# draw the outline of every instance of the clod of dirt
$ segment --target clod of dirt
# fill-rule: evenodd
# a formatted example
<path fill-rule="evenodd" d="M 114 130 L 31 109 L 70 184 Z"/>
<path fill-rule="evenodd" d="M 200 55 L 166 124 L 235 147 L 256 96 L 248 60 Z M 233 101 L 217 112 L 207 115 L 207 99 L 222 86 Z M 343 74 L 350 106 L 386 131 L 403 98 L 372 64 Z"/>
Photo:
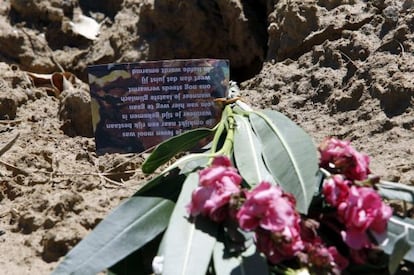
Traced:
<path fill-rule="evenodd" d="M 61 22 L 64 15 L 63 11 L 61 7 L 68 6 L 69 3 L 74 1 L 56 1 L 45 2 L 33 0 L 10 0 L 11 6 L 14 11 L 23 19 L 28 19 L 32 20 L 35 18 L 38 20 L 42 20 L 44 21 L 49 20 L 53 22 Z"/>
<path fill-rule="evenodd" d="M 0 19 L 0 28 L 3 30 L 0 33 L 0 55 L 1 61 L 6 60 L 10 63 L 19 63 L 20 68 L 29 71 L 33 71 L 39 73 L 49 73 L 57 68 L 51 57 L 50 52 L 45 51 L 47 43 L 44 36 L 35 31 L 24 28 L 18 28 L 1 18 Z"/>
<path fill-rule="evenodd" d="M 48 263 L 56 261 L 61 257 L 65 255 L 69 250 L 71 248 L 82 239 L 80 236 L 74 236 L 72 232 L 68 229 L 62 229 L 57 232 L 49 232 L 45 234 L 41 241 L 41 244 L 43 248 L 41 255 L 43 260 Z"/>
<path fill-rule="evenodd" d="M 90 98 L 90 94 L 83 89 L 79 88 L 72 88 L 64 91 L 61 95 L 61 101 L 59 111 L 59 118 L 64 122 L 61 128 L 65 134 L 72 137 L 77 135 L 87 137 L 92 137 L 93 135 L 91 116 Z"/>
<path fill-rule="evenodd" d="M 28 95 L 24 92 L 30 85 L 27 79 L 25 80 L 23 76 L 23 73 L 16 68 L 8 65 L 6 63 L 0 62 L 0 70 L 3 76 L 0 80 L 0 119 L 13 120 L 16 116 L 17 108 L 28 100 Z"/>
<path fill-rule="evenodd" d="M 65 192 L 59 196 L 59 198 L 55 205 L 51 206 L 51 207 L 49 212 L 55 216 L 61 218 L 69 212 L 80 213 L 82 210 L 80 206 L 79 206 L 83 200 L 82 196 L 74 192 Z"/>
<path fill-rule="evenodd" d="M 343 31 L 348 30 L 354 30 L 369 22 L 375 15 L 376 9 L 371 7 L 368 3 L 363 3 L 363 1 L 350 1 L 346 0 L 330 1 L 306 1 L 295 0 L 291 1 L 278 1 L 268 18 L 270 23 L 268 27 L 269 39 L 268 59 L 274 59 L 278 61 L 288 58 L 295 59 L 312 49 L 313 46 L 319 45 L 328 40 L 332 40 L 340 38 Z"/>
<path fill-rule="evenodd" d="M 8 120 L 13 119 L 16 117 L 17 105 L 16 98 L 11 95 L 6 95 L 0 94 L 0 119 L 4 119 Z"/>
<path fill-rule="evenodd" d="M 42 220 L 40 215 L 39 214 L 32 211 L 27 211 L 27 212 L 20 214 L 20 215 L 17 221 L 17 226 L 14 230 L 14 231 L 23 233 L 24 234 L 29 234 L 41 227 L 42 223 Z"/>
<path fill-rule="evenodd" d="M 0 183 L 0 201 L 1 201 L 5 198 L 10 199 L 8 200 L 12 201 L 18 197 L 22 196 L 24 194 L 21 189 L 18 185 L 12 182 L 11 182 L 10 178 L 1 177 L 3 178 L 1 182 Z"/>
<path fill-rule="evenodd" d="M 14 59 L 24 52 L 23 47 L 20 46 L 25 43 L 24 33 L 20 31 L 16 28 L 12 26 L 9 22 L 6 21 L 4 17 L 0 17 L 0 26 L 2 30 L 0 34 L 0 43 L 1 45 L 0 56 L 4 56 L 7 58 Z M 16 47 L 17 44 L 20 47 Z"/>
<path fill-rule="evenodd" d="M 371 90 L 374 97 L 379 99 L 381 106 L 388 117 L 392 117 L 403 114 L 412 104 L 412 100 L 414 99 L 414 81 L 413 77 L 414 69 L 408 64 L 413 64 L 414 60 L 414 57 L 409 55 L 399 58 L 391 54 L 381 54 L 383 55 L 381 59 L 373 60 L 372 64 L 372 68 L 370 72 L 370 77 L 372 80 Z"/>
<path fill-rule="evenodd" d="M 96 227 L 99 222 L 103 219 L 90 216 L 85 216 L 80 222 L 80 223 L 86 230 L 90 230 Z"/>

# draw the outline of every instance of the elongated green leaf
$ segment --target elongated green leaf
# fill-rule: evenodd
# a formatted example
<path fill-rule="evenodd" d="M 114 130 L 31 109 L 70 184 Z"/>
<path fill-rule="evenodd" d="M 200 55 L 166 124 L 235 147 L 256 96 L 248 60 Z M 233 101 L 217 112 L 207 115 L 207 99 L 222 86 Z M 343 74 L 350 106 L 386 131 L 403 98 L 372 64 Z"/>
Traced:
<path fill-rule="evenodd" d="M 314 193 L 318 186 L 318 160 L 316 148 L 308 134 L 292 121 L 277 111 L 266 110 L 261 113 L 257 112 L 249 116 L 252 125 L 258 137 L 263 145 L 263 155 L 266 165 L 277 183 L 279 183 L 284 190 L 291 193 L 295 196 L 297 203 L 297 208 L 299 212 L 306 214 Z"/>
<path fill-rule="evenodd" d="M 109 268 L 106 275 L 148 275 L 153 273 L 153 269 L 152 264 L 156 255 L 161 239 L 163 234 L 161 234 L 143 246 Z"/>
<path fill-rule="evenodd" d="M 204 155 L 204 156 L 191 160 L 191 159 L 179 165 L 180 171 L 180 173 L 188 175 L 190 173 L 198 169 L 206 167 L 210 158 L 208 155 Z"/>
<path fill-rule="evenodd" d="M 234 138 L 234 154 L 236 165 L 241 175 L 252 188 L 264 180 L 274 183 L 274 181 L 271 175 L 267 169 L 262 157 L 262 145 L 252 129 L 248 119 L 236 114 L 234 117 L 237 125 Z"/>
<path fill-rule="evenodd" d="M 113 265 L 134 251 L 138 249 L 150 241 L 164 230 L 167 226 L 174 207 L 174 201 L 176 200 L 185 177 L 172 175 L 165 177 L 161 175 L 155 178 L 147 184 L 152 187 L 138 192 L 119 206 L 111 213 L 88 235 L 76 246 L 67 254 L 62 262 L 52 274 L 77 274 L 81 275 L 94 274 Z"/>
<path fill-rule="evenodd" d="M 378 192 L 382 197 L 393 200 L 402 200 L 410 203 L 414 203 L 414 187 L 405 184 L 385 181 L 381 181 L 380 183 L 375 186 L 378 188 Z"/>
<path fill-rule="evenodd" d="M 171 199 L 171 198 L 163 196 L 175 191 L 177 197 L 180 191 L 180 187 L 176 190 L 174 189 L 178 186 L 169 183 L 175 183 L 179 182 L 182 184 L 186 178 L 182 177 L 179 177 L 179 169 L 175 168 L 168 171 L 169 172 L 164 171 L 159 175 L 150 180 L 141 187 L 133 196 L 141 196 L 139 195 L 148 196 L 160 196 L 164 198 Z"/>
<path fill-rule="evenodd" d="M 136 192 L 134 196 L 142 195 L 147 196 L 157 196 L 165 194 L 176 194 L 178 191 L 177 197 L 180 192 L 180 188 L 177 189 L 175 185 L 171 185 L 169 182 L 178 183 L 182 184 L 185 179 L 186 175 L 198 168 L 207 164 L 209 160 L 213 155 L 206 153 L 199 154 L 191 154 L 183 157 L 178 160 L 155 177 L 144 185 Z M 177 199 L 173 199 L 174 201 Z"/>
<path fill-rule="evenodd" d="M 237 256 L 230 256 L 226 253 L 224 244 L 221 242 L 217 242 L 214 248 L 213 260 L 214 264 L 215 273 L 222 275 L 248 275 L 265 274 L 269 274 L 268 265 L 264 257 L 261 256 L 256 250 L 254 245 L 250 246 L 248 250 L 241 255 Z"/>
<path fill-rule="evenodd" d="M 397 238 L 392 252 L 389 258 L 389 270 L 390 274 L 394 274 L 397 270 L 402 260 L 408 251 L 410 251 L 411 247 L 411 246 L 404 235 L 403 235 L 398 238 Z"/>
<path fill-rule="evenodd" d="M 216 241 L 217 224 L 209 220 L 202 217 L 196 217 L 194 223 L 188 220 L 185 206 L 191 201 L 191 194 L 198 184 L 198 174 L 192 173 L 187 178 L 183 186 L 183 188 L 169 223 L 168 228 L 163 238 L 158 255 L 164 256 L 163 274 L 170 275 L 174 275 L 178 274 L 182 275 L 205 274 L 207 270 L 212 254 L 213 248 Z"/>
<path fill-rule="evenodd" d="M 157 146 L 152 153 L 145 161 L 142 166 L 142 171 L 145 173 L 151 173 L 155 171 L 158 167 L 164 164 L 174 156 L 178 153 L 191 149 L 196 146 L 199 141 L 211 135 L 215 131 L 212 129 L 204 128 L 201 128 L 189 131 L 188 131 L 180 135 L 171 138 L 165 141 Z"/>
<path fill-rule="evenodd" d="M 414 220 L 408 218 L 402 219 L 396 216 L 392 216 L 388 223 L 387 234 L 387 239 L 380 244 L 380 245 L 386 253 L 390 255 L 390 271 L 394 270 L 395 266 L 398 266 L 402 259 L 409 261 L 414 263 Z"/>
<path fill-rule="evenodd" d="M 190 154 L 183 157 L 179 159 L 170 166 L 163 171 L 162 173 L 169 173 L 169 172 L 177 169 L 177 168 L 181 170 L 181 173 L 186 173 L 187 175 L 189 171 L 193 168 L 197 168 L 196 166 L 192 166 L 196 163 L 207 163 L 210 158 L 214 156 L 214 154 L 208 153 L 199 153 L 195 154 Z"/>
<path fill-rule="evenodd" d="M 111 266 L 151 240 L 165 229 L 174 206 L 173 202 L 165 199 L 146 197 L 132 197 L 121 205 L 104 220 L 83 240 L 65 256 L 64 260 L 52 274 L 77 274 L 82 275 L 95 274 L 106 268 Z"/>

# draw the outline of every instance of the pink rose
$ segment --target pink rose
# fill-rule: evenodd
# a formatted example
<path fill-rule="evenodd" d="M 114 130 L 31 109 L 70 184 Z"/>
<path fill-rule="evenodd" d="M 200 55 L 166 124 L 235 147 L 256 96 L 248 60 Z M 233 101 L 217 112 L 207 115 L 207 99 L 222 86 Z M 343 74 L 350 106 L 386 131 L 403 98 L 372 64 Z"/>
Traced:
<path fill-rule="evenodd" d="M 343 179 L 345 178 L 341 175 L 337 174 L 325 180 L 323 186 L 323 193 L 327 202 L 331 205 L 335 207 L 337 207 L 339 203 L 343 202 L 344 201 L 348 198 L 349 190 L 351 183 L 350 181 Z"/>
<path fill-rule="evenodd" d="M 323 141 L 319 147 L 320 157 L 320 166 L 331 171 L 333 170 L 336 173 L 341 173 L 350 179 L 355 180 L 365 180 L 370 172 L 369 166 L 370 160 L 368 156 L 357 151 L 351 146 L 349 141 L 343 141 L 333 138 L 328 138 Z"/>
<path fill-rule="evenodd" d="M 211 167 L 204 169 L 199 172 L 199 186 L 193 191 L 191 203 L 186 207 L 191 216 L 196 216 L 200 214 L 210 217 L 214 221 L 219 222 L 223 221 L 227 216 L 227 208 L 232 196 L 240 193 L 240 184 L 242 179 L 235 168 L 231 166 L 230 160 L 226 157 L 222 156 L 214 159 Z"/>
<path fill-rule="evenodd" d="M 392 214 L 391 208 L 383 203 L 379 195 L 375 191 L 374 189 L 367 187 L 360 187 L 352 186 L 350 189 L 348 200 L 339 204 L 338 209 L 339 218 L 345 223 L 346 230 L 341 233 L 344 240 L 352 249 L 360 249 L 366 247 L 370 247 L 371 243 L 369 239 L 366 230 L 372 230 L 378 234 L 384 233 L 386 229 L 388 220 Z"/>

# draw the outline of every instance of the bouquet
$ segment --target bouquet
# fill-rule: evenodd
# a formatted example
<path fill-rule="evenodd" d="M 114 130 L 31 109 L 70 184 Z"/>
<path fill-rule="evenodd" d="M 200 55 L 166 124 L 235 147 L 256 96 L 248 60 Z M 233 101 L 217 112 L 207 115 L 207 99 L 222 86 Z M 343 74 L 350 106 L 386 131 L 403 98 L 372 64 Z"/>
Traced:
<path fill-rule="evenodd" d="M 231 88 L 230 99 L 219 100 L 223 107 L 222 119 L 213 129 L 199 128 L 172 138 L 158 145 L 142 166 L 144 173 L 152 173 L 179 153 L 189 151 L 201 141 L 210 138 L 211 142 L 198 153 L 186 154 L 149 181 L 111 213 L 83 240 L 68 253 L 53 274 L 94 274 L 107 268 L 111 274 L 290 274 L 327 274 L 366 273 L 392 274 L 396 272 L 402 260 L 414 261 L 413 239 L 414 227 L 413 220 L 395 215 L 388 203 L 392 199 L 412 203 L 414 188 L 401 184 L 382 181 L 370 172 L 370 158 L 354 149 L 350 142 L 328 137 L 316 148 L 310 137 L 295 123 L 279 112 L 270 110 L 253 110 L 236 96 L 237 88 Z"/>

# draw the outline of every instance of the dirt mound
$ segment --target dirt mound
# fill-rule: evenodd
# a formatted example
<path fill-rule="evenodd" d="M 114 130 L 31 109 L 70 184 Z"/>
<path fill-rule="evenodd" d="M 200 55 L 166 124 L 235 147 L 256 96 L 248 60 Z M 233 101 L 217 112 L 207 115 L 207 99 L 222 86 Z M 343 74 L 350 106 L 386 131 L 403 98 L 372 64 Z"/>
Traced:
<path fill-rule="evenodd" d="M 414 184 L 413 132 L 414 122 L 413 104 L 414 98 L 414 2 L 385 0 L 370 1 L 350 0 L 278 1 L 274 0 L 150 1 L 144 0 L 100 1 L 74 0 L 64 1 L 26 0 L 2 0 L 0 10 L 0 130 L 2 147 L 9 143 L 9 149 L 0 157 L 0 207 L 1 251 L 0 268 L 4 274 L 48 274 L 56 265 L 58 260 L 124 198 L 133 194 L 144 178 L 139 168 L 142 161 L 140 156 L 114 154 L 97 157 L 91 127 L 86 67 L 90 64 L 178 58 L 230 58 L 232 79 L 240 81 L 244 99 L 254 106 L 279 110 L 301 125 L 319 143 L 323 137 L 332 135 L 351 140 L 356 147 L 372 156 L 372 171 L 388 180 Z M 78 80 L 58 92 L 42 85 L 35 86 L 27 73 L 52 74 L 63 70 L 75 74 Z M 72 26 L 84 14 L 100 24 L 100 33 L 94 41 L 76 32 Z"/>
<path fill-rule="evenodd" d="M 414 176 L 411 137 L 413 133 L 413 107 L 414 89 L 412 77 L 413 73 L 414 51 L 414 10 L 411 1 L 378 1 L 374 3 L 359 1 L 336 1 L 334 6 L 333 1 L 279 1 L 274 10 L 269 16 L 269 58 L 274 58 L 266 62 L 260 74 L 242 84 L 244 94 L 252 104 L 262 108 L 272 108 L 283 112 L 302 126 L 319 142 L 326 136 L 334 135 L 344 139 L 352 140 L 355 145 L 372 156 L 372 167 L 374 172 L 390 180 L 414 184 Z"/>

